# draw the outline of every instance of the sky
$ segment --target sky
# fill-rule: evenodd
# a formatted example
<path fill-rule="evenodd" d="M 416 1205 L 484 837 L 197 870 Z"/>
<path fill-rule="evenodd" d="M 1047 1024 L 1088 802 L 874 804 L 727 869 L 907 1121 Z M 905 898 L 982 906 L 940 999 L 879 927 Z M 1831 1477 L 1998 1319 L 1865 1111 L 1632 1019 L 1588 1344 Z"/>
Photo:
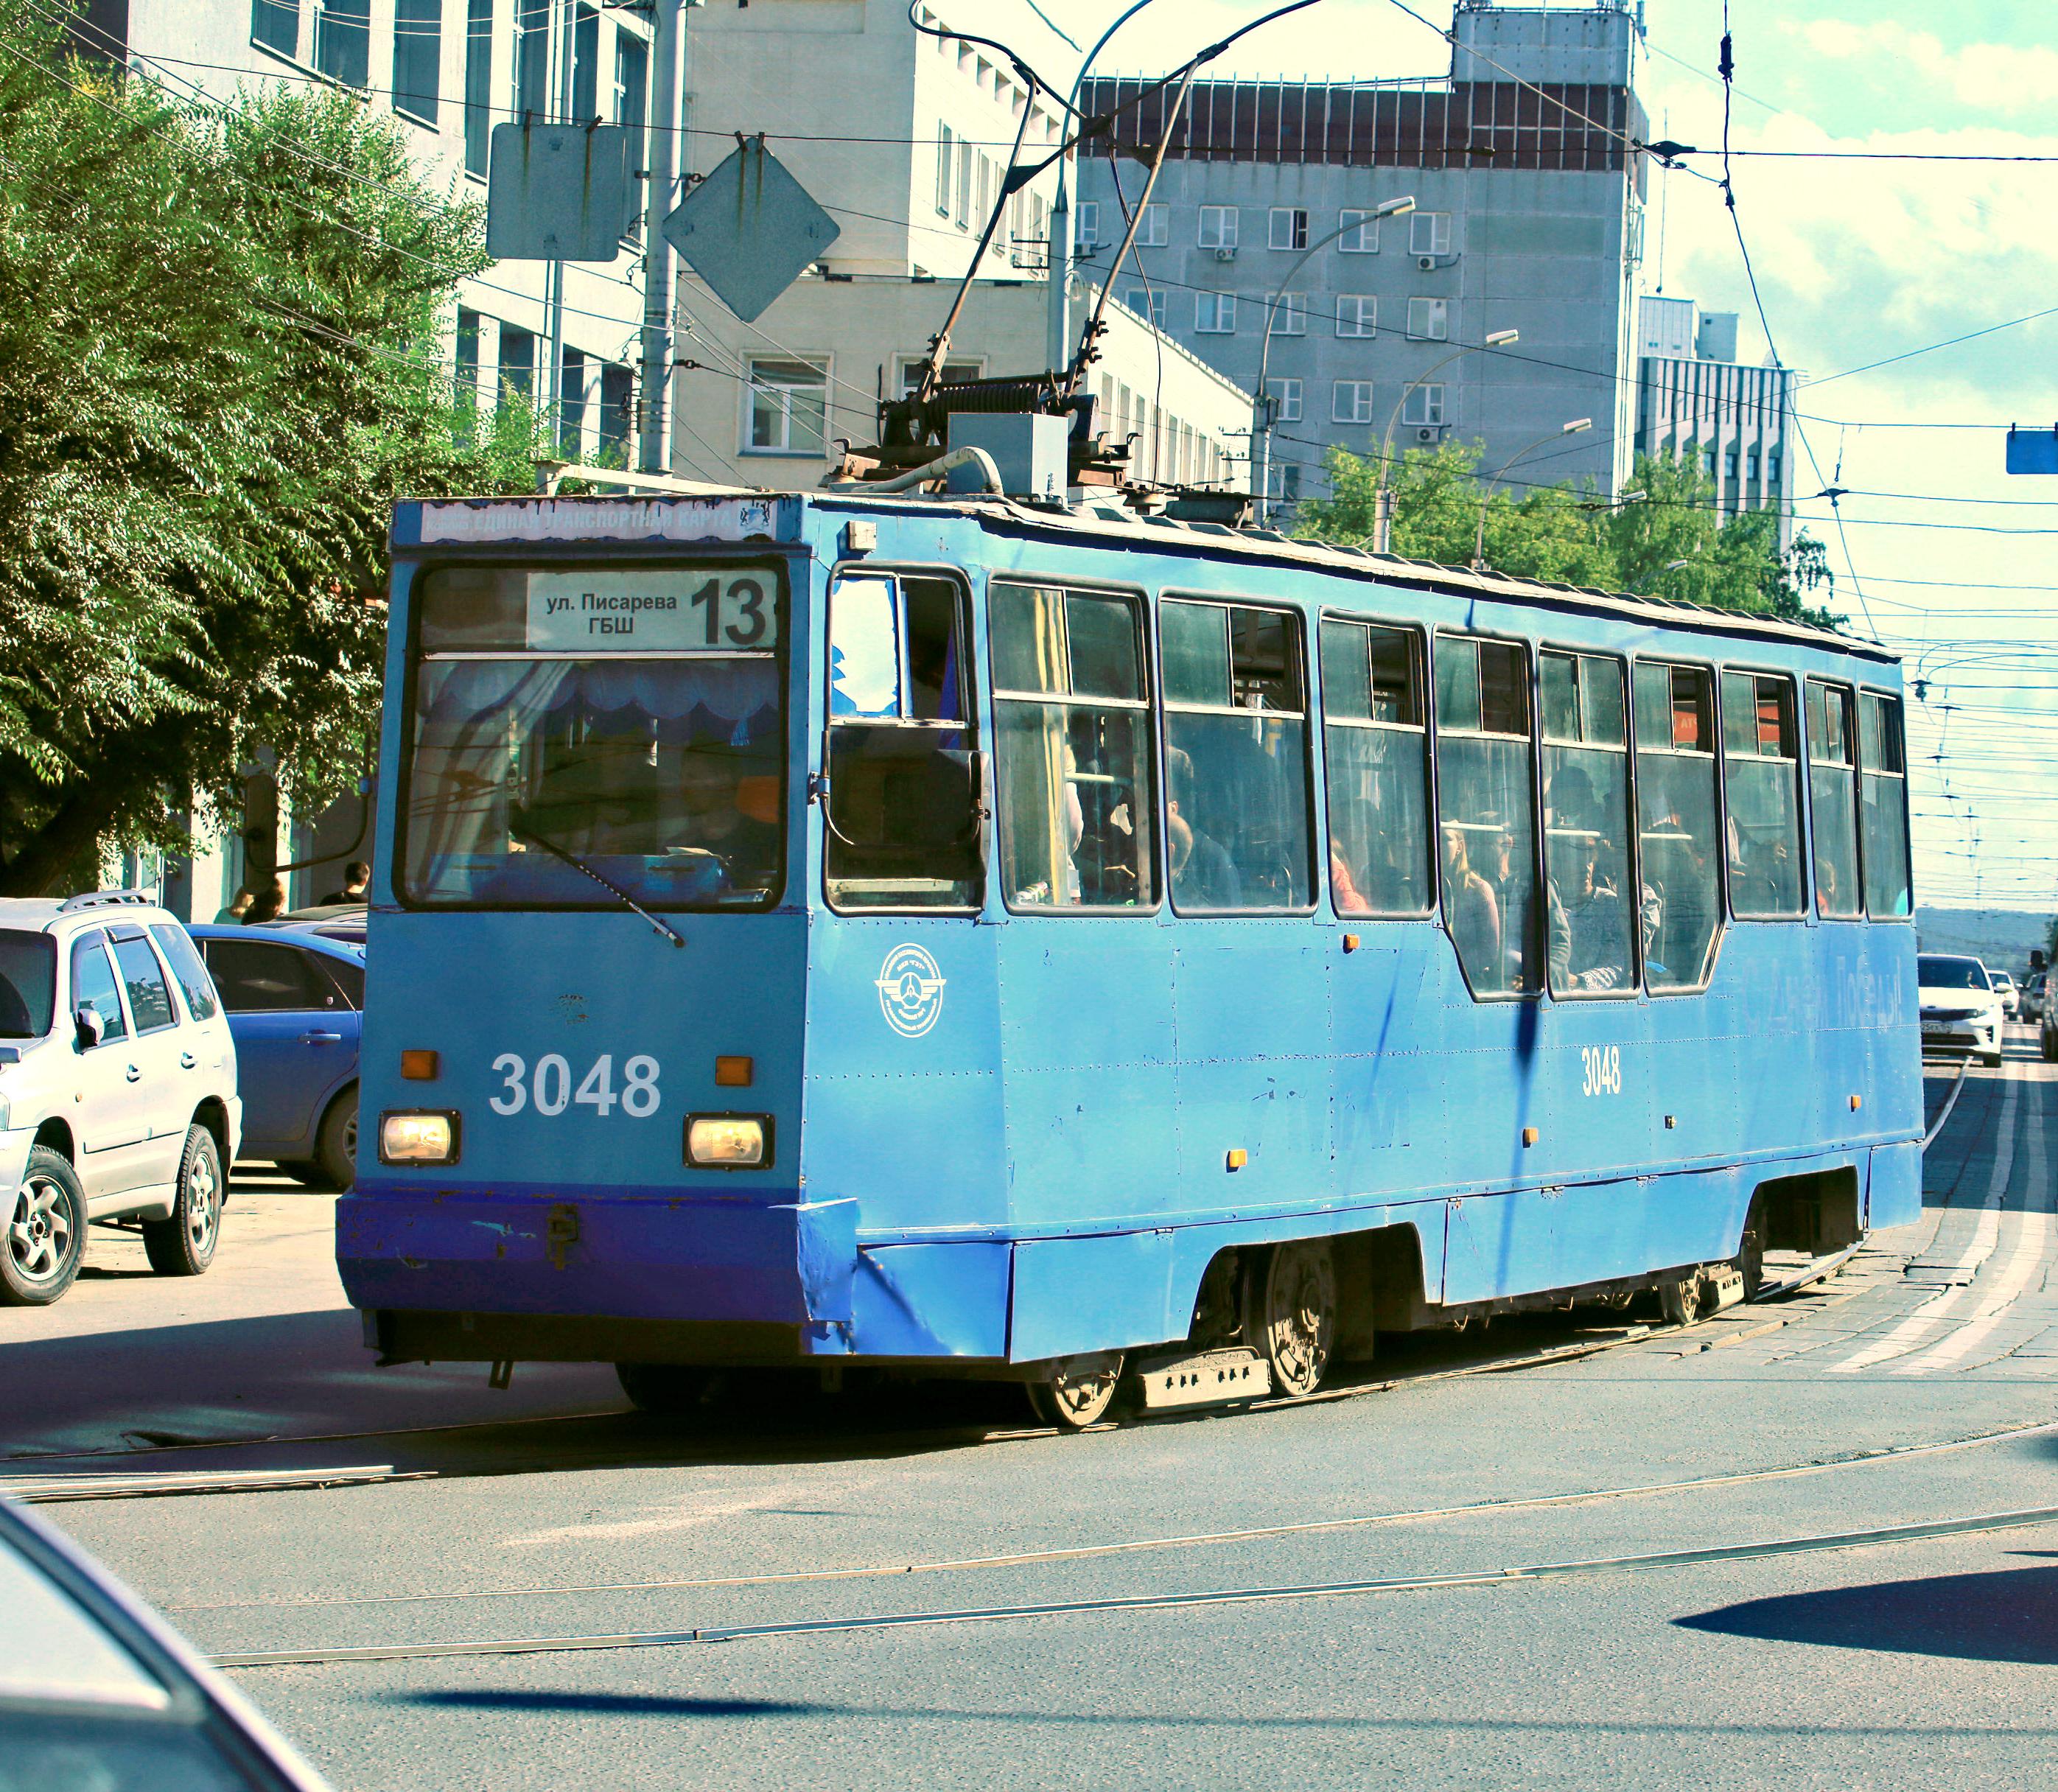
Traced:
<path fill-rule="evenodd" d="M 1731 149 L 1803 153 L 1734 157 L 1736 210 L 1779 359 L 1803 373 L 1796 399 L 1806 445 L 1792 456 L 1798 522 L 1828 543 L 1839 612 L 1905 657 L 1918 900 L 2058 911 L 2058 479 L 2003 472 L 2005 427 L 2058 425 L 2058 62 L 2048 5 L 1983 0 L 1729 0 L 1734 65 Z M 1448 0 L 1323 0 L 1246 38 L 1212 68 L 1221 73 L 1340 79 L 1447 74 Z M 1768 348 L 1718 186 L 1689 173 L 1653 171 L 1643 286 L 1742 314 L 1739 356 L 1760 361 Z M 1723 0 L 1647 0 L 1636 82 L 1656 137 L 1714 150 L 1722 143 Z M 1103 71 L 1164 69 L 1268 10 L 1264 0 L 1158 0 L 1102 53 Z M 932 0 L 944 18 L 1060 58 L 1067 54 L 1035 11 L 1081 44 L 1090 42 L 1122 9 L 1108 0 Z M 2044 156 L 2044 165 L 1849 158 L 1923 155 Z M 1834 483 L 1849 492 L 1833 507 L 1808 495 Z M 1689 165 L 1718 176 L 1719 157 L 1700 154 Z"/>

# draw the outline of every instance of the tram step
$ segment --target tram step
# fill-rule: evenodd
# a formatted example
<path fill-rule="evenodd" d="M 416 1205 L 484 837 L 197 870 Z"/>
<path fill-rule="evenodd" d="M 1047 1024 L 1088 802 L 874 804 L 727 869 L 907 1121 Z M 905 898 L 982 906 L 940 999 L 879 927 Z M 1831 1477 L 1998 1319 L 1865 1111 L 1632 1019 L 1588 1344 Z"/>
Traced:
<path fill-rule="evenodd" d="M 1145 1409 L 1160 1410 L 1257 1399 L 1273 1391 L 1269 1365 L 1253 1352 L 1245 1349 L 1226 1349 L 1158 1357 L 1137 1365 Z"/>
<path fill-rule="evenodd" d="M 1745 1297 L 1745 1286 L 1741 1271 L 1733 1266 L 1723 1264 L 1710 1267 L 1705 1273 L 1706 1285 L 1712 1298 L 1710 1312 L 1719 1312 L 1742 1302 Z"/>

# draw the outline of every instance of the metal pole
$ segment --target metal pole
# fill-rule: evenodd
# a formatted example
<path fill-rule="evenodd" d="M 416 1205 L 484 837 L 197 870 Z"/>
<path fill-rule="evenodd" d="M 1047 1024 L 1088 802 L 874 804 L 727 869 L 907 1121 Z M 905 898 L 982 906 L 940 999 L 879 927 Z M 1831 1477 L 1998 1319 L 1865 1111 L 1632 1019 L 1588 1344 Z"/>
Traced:
<path fill-rule="evenodd" d="M 1476 348 L 1490 349 L 1507 347 L 1519 340 L 1519 331 L 1510 328 L 1488 332 L 1480 344 L 1464 344 L 1447 354 L 1404 386 L 1390 414 L 1381 451 L 1378 482 L 1375 493 L 1373 550 L 1381 553 L 1391 552 L 1391 529 L 1395 501 L 1391 478 L 1393 436 L 1408 396 L 1444 367 Z"/>
<path fill-rule="evenodd" d="M 660 227 L 672 208 L 684 90 L 685 0 L 654 0 L 652 47 L 653 85 L 646 143 L 647 181 L 645 217 L 645 307 L 642 344 L 641 411 L 638 466 L 646 475 L 669 473 L 669 445 L 673 252 Z"/>
<path fill-rule="evenodd" d="M 1583 432 L 1591 427 L 1590 418 L 1573 420 L 1541 436 L 1509 458 L 1485 485 L 1480 505 L 1472 570 L 1476 572 L 1486 570 L 1484 558 L 1484 533 L 1490 502 L 1495 491 L 1517 463 L 1547 443 L 1566 435 Z"/>
<path fill-rule="evenodd" d="M 565 264 L 560 258 L 550 262 L 550 280 L 547 305 L 550 367 L 543 387 L 548 399 L 551 445 L 554 451 L 562 452 Z M 573 100 L 575 42 L 575 0 L 565 0 L 561 18 L 551 21 L 559 43 L 558 121 L 570 120 Z M 582 459 L 577 446 L 568 459 Z"/>

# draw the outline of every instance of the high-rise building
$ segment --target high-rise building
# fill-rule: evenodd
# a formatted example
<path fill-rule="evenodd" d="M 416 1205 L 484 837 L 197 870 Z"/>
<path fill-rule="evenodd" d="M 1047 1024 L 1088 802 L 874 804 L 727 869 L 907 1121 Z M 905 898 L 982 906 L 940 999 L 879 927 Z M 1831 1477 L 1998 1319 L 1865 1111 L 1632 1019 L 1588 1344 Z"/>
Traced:
<path fill-rule="evenodd" d="M 1715 487 L 1718 503 L 1726 518 L 1760 508 L 1778 511 L 1781 550 L 1791 545 L 1791 494 L 1787 484 L 1794 372 L 1770 362 L 1754 367 L 1738 362 L 1738 314 L 1702 312 L 1693 299 L 1650 296 L 1640 300 L 1638 338 L 1639 375 L 1637 451 L 1695 457 Z"/>
<path fill-rule="evenodd" d="M 1511 466 L 1510 484 L 1585 479 L 1619 490 L 1631 461 L 1636 415 L 1631 304 L 1641 250 L 1646 117 L 1632 86 L 1638 26 L 1626 0 L 1599 0 L 1583 7 L 1516 7 L 1459 0 L 1448 77 L 1374 81 L 1229 81 L 1196 82 L 1170 133 L 1169 151 L 1130 253 L 1118 270 L 1113 263 L 1154 154 L 1167 134 L 1168 89 L 1118 112 L 1114 152 L 1081 162 L 1079 234 L 1086 268 L 1253 394 L 1261 375 L 1272 402 L 1271 491 L 1283 501 L 1324 491 L 1323 455 L 1332 444 L 1373 455 L 1391 430 L 1396 453 L 1454 439 L 1482 443 L 1487 475 Z M 1125 77 L 1090 80 L 1083 101 L 1089 113 L 1111 113 L 1148 84 Z M 1412 198 L 1412 213 L 1375 218 L 1379 207 Z M 1563 424 L 1584 417 L 1591 429 L 1556 443 Z M 1518 343 L 1486 348 L 1484 338 L 1511 328 Z"/>

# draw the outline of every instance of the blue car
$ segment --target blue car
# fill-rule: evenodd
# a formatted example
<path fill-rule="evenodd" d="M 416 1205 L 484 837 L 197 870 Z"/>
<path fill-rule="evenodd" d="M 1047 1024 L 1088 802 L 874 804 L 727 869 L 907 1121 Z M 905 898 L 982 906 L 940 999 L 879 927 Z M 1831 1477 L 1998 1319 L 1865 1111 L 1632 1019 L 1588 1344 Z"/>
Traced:
<path fill-rule="evenodd" d="M 244 1103 L 244 1156 L 272 1160 L 301 1180 L 348 1190 L 355 1181 L 360 1042 L 364 985 L 364 947 L 297 928 L 209 924 L 188 929 L 201 947 L 228 1015 L 237 1052 L 240 1093 Z"/>

